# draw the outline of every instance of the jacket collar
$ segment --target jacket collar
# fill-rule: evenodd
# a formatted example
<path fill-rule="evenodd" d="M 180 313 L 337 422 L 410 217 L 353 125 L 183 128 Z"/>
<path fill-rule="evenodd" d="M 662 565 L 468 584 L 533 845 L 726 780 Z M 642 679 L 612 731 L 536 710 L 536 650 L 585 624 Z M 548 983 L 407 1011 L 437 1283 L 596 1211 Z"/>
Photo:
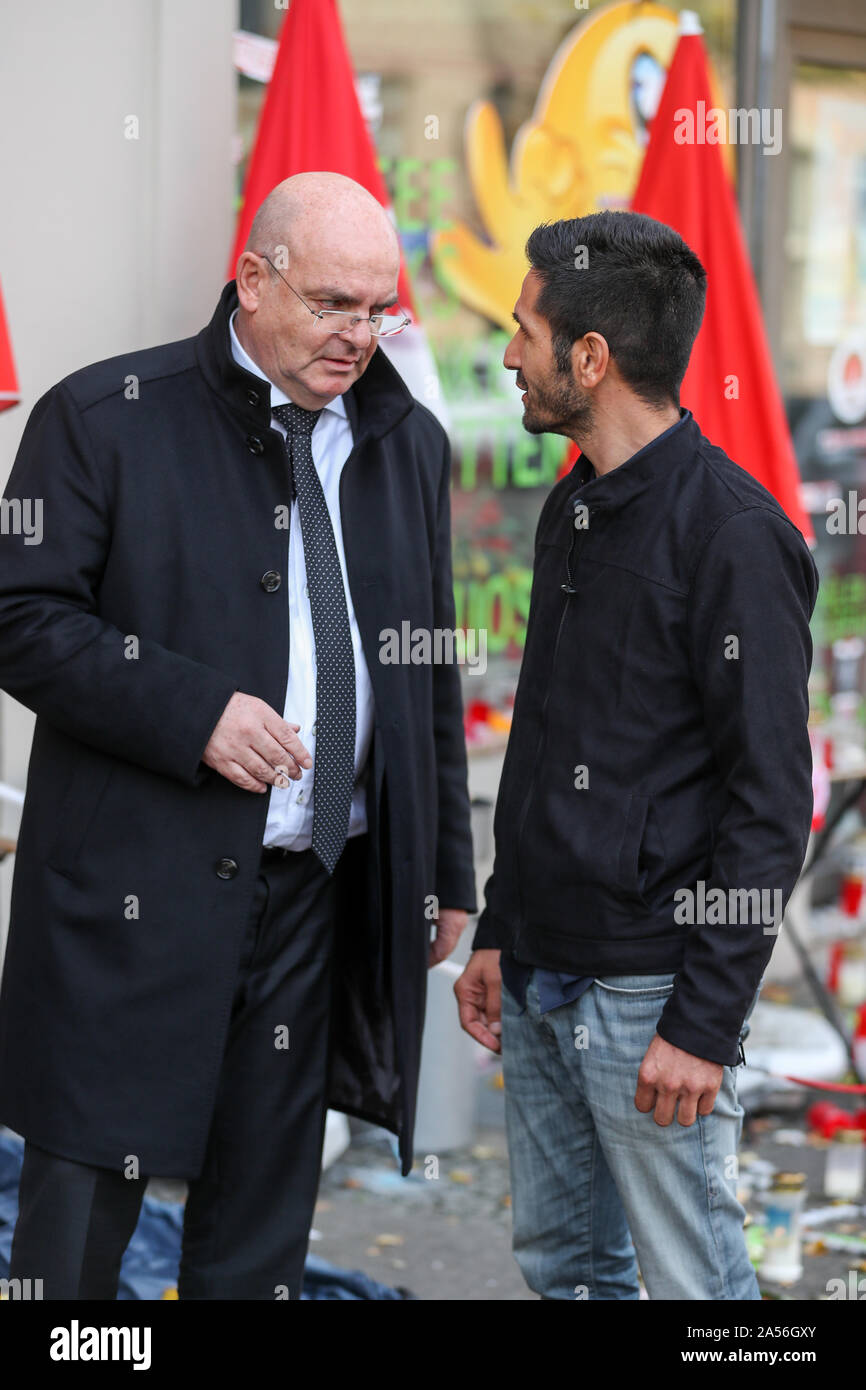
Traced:
<path fill-rule="evenodd" d="M 650 485 L 662 473 L 667 473 L 694 458 L 702 433 L 689 410 L 682 409 L 680 421 L 650 442 L 620 465 L 606 474 L 596 477 L 589 459 L 583 455 L 578 458 L 570 476 L 572 486 L 567 494 L 563 510 L 571 514 L 577 501 L 583 503 L 590 509 L 613 510 L 624 505 Z"/>
<path fill-rule="evenodd" d="M 238 303 L 236 282 L 232 280 L 226 283 L 210 323 L 197 334 L 195 342 L 199 366 L 210 388 L 251 427 L 262 430 L 270 427 L 270 385 L 266 380 L 249 372 L 235 361 L 231 351 L 229 317 Z M 366 439 L 379 439 L 404 419 L 414 407 L 414 398 L 378 344 L 365 371 L 346 394 L 346 409 L 352 427 L 356 445 Z"/>

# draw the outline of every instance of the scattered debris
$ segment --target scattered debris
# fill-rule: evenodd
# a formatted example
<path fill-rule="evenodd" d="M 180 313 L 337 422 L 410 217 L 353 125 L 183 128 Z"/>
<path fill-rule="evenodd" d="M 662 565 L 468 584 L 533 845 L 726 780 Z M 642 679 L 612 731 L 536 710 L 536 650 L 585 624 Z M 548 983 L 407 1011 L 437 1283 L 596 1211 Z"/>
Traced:
<path fill-rule="evenodd" d="M 476 1145 L 470 1151 L 473 1158 L 483 1161 L 497 1158 L 503 1156 L 501 1151 L 490 1145 Z"/>
<path fill-rule="evenodd" d="M 801 1147 L 805 1145 L 807 1141 L 807 1137 L 802 1130 L 792 1129 L 780 1129 L 773 1136 L 775 1142 L 796 1147 Z"/>
<path fill-rule="evenodd" d="M 341 1186 L 354 1190 L 363 1190 L 377 1195 L 390 1197 L 411 1198 L 429 1191 L 433 1184 L 425 1180 L 422 1172 L 414 1170 L 408 1177 L 403 1177 L 397 1168 L 368 1167 L 352 1167 L 341 1181 Z"/>
<path fill-rule="evenodd" d="M 829 1222 L 845 1221 L 853 1217 L 866 1217 L 866 1208 L 850 1203 L 842 1203 L 813 1208 L 804 1212 L 801 1223 L 804 1227 L 809 1228 Z"/>
<path fill-rule="evenodd" d="M 852 1254 L 866 1255 L 866 1236 L 855 1236 L 829 1232 L 822 1235 L 816 1243 L 824 1247 L 821 1253 L 828 1251 L 839 1251 Z"/>

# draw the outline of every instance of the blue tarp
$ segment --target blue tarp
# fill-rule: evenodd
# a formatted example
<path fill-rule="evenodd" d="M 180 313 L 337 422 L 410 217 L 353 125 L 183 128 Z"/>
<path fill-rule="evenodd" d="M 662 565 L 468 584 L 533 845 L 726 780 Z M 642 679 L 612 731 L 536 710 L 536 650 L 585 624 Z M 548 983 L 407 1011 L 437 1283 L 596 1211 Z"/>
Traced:
<path fill-rule="evenodd" d="M 118 1298 L 122 1300 L 160 1300 L 166 1289 L 176 1289 L 183 1220 L 183 1203 L 165 1202 L 146 1195 L 143 1200 L 140 1218 L 121 1265 Z M 377 1282 L 361 1271 L 345 1271 L 309 1254 L 305 1266 L 302 1300 L 400 1300 L 413 1296 Z M 0 1132 L 0 1277 L 8 1277 L 13 1229 L 17 1218 L 17 1192 L 24 1147 L 23 1140 L 9 1132 Z"/>

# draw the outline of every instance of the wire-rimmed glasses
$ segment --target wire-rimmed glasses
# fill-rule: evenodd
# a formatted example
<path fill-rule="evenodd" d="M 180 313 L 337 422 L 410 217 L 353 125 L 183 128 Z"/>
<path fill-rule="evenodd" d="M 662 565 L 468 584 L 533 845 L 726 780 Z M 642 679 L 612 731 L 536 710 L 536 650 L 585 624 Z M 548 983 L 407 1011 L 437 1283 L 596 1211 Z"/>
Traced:
<path fill-rule="evenodd" d="M 314 309 L 309 305 L 272 262 L 268 256 L 262 256 L 292 291 L 312 316 L 322 321 L 327 316 L 336 321 L 341 321 L 340 326 L 335 325 L 327 331 L 338 334 L 351 331 L 361 322 L 369 323 L 371 335 L 386 337 L 396 335 L 411 323 L 411 318 L 397 305 L 397 313 L 383 313 L 367 317 L 343 310 Z"/>

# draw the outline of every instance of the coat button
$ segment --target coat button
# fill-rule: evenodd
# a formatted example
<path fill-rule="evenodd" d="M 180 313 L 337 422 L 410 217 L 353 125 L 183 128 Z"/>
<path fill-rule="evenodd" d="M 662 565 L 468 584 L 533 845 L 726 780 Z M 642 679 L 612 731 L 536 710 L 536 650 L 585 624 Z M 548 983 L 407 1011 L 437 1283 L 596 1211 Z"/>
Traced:
<path fill-rule="evenodd" d="M 224 880 L 234 879 L 238 872 L 238 864 L 234 859 L 228 858 L 223 858 L 218 861 L 216 868 L 216 873 L 218 877 Z"/>
<path fill-rule="evenodd" d="M 281 579 L 279 572 L 271 570 L 264 573 L 260 580 L 261 587 L 267 592 L 274 592 L 280 587 Z"/>
<path fill-rule="evenodd" d="M 246 441 L 249 451 L 256 455 L 261 455 L 264 451 L 264 443 L 258 436 L 248 436 Z"/>
<path fill-rule="evenodd" d="M 259 393 L 253 389 L 247 389 L 246 396 L 247 402 L 252 406 L 258 405 L 259 401 Z"/>

